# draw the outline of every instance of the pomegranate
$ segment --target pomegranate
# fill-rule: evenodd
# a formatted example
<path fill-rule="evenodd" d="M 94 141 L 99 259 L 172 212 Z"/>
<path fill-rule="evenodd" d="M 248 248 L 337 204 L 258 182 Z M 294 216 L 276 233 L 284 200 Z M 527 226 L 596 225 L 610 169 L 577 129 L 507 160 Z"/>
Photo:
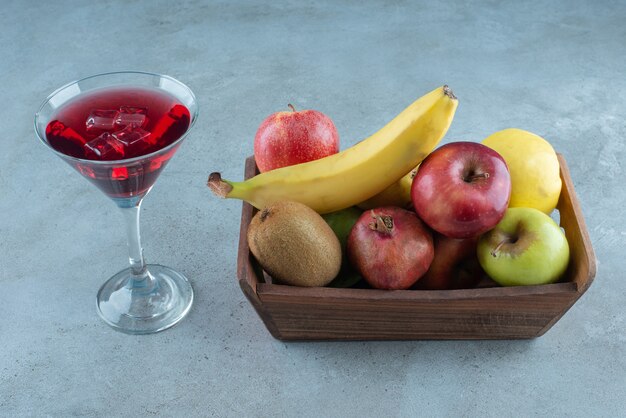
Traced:
<path fill-rule="evenodd" d="M 414 212 L 391 206 L 364 211 L 352 229 L 348 238 L 347 250 L 350 261 L 372 287 L 380 289 L 408 289 L 421 277 L 425 274 L 434 258 L 434 248 L 432 235 L 430 231 Z"/>

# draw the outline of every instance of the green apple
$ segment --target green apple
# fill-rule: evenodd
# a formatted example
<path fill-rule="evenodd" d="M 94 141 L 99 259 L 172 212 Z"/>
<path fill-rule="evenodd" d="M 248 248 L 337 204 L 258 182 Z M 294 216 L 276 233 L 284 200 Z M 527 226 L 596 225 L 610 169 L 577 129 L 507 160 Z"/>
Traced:
<path fill-rule="evenodd" d="M 570 254 L 567 240 L 562 230 L 548 215 L 534 208 L 520 208 L 508 208 L 503 219 L 491 230 L 481 236 L 478 243 L 477 252 L 479 262 L 486 273 L 495 281 L 504 286 L 535 285 L 554 283 L 562 276 L 568 266 Z"/>
<path fill-rule="evenodd" d="M 350 207 L 345 209 L 327 214 L 321 215 L 335 233 L 339 240 L 342 248 L 342 265 L 338 276 L 327 286 L 341 288 L 350 287 L 359 282 L 362 278 L 352 267 L 348 260 L 346 250 L 347 238 L 352 228 L 363 211 L 356 207 Z"/>
<path fill-rule="evenodd" d="M 323 218 L 335 233 L 339 240 L 343 249 L 345 249 L 347 241 L 347 238 L 353 226 L 359 218 L 362 212 L 363 211 L 355 207 L 350 207 L 345 209 L 322 215 Z"/>

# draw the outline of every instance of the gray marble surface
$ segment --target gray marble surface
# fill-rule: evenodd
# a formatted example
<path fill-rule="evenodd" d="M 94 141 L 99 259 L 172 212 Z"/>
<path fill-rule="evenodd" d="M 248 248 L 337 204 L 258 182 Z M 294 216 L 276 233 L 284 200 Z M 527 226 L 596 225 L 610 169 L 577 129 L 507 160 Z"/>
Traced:
<path fill-rule="evenodd" d="M 626 315 L 623 310 L 626 285 L 623 275 L 626 194 L 623 185 L 626 132 L 626 25 L 626 3 L 614 1 L 444 2 L 367 1 L 271 2 L 136 1 L 56 2 L 3 0 L 0 16 L 0 133 L 0 416 L 337 416 L 496 416 L 626 416 Z M 239 289 L 234 276 L 241 202 L 216 200 L 204 185 L 209 172 L 219 170 L 229 179 L 242 178 L 244 158 L 252 153 L 253 134 L 264 117 L 290 103 L 324 112 L 336 122 L 343 149 L 372 133 L 417 97 L 447 82 L 461 100 L 455 120 L 445 140 L 480 140 L 496 130 L 517 126 L 545 136 L 568 161 L 598 260 L 597 280 L 580 301 L 544 336 L 533 341 L 286 343 L 273 340 Z M 175 76 L 195 90 L 201 106 L 199 121 L 144 203 L 142 221 L 146 259 L 180 269 L 192 280 L 197 299 L 188 317 L 176 327 L 156 335 L 133 337 L 110 330 L 95 313 L 95 293 L 104 280 L 126 265 L 126 243 L 121 217 L 113 203 L 35 140 L 31 120 L 42 99 L 62 84 L 91 74 L 128 69 L 151 71 Z"/>

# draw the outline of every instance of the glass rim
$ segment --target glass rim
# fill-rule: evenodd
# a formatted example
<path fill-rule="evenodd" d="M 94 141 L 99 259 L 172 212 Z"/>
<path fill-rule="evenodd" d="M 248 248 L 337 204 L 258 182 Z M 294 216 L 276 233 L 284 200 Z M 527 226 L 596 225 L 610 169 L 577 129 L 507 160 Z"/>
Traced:
<path fill-rule="evenodd" d="M 34 129 L 41 143 L 63 159 L 79 163 L 97 165 L 115 165 L 132 163 L 164 153 L 176 146 L 188 135 L 195 123 L 199 112 L 199 106 L 194 93 L 187 85 L 172 77 L 166 75 L 155 73 L 139 71 L 114 71 L 112 72 L 101 73 L 85 77 L 69 82 L 55 90 L 46 97 L 39 107 L 34 118 Z M 40 132 L 38 125 L 38 120 L 41 112 L 51 99 L 66 88 L 86 80 L 104 76 L 117 75 L 119 74 L 129 74 L 155 76 L 167 79 L 176 83 L 188 91 L 195 105 L 195 112 L 193 112 L 190 124 L 181 137 L 167 146 L 148 154 L 141 155 L 136 157 L 118 160 L 92 160 L 75 157 L 65 154 L 57 150 L 50 145 L 45 137 L 45 133 Z"/>

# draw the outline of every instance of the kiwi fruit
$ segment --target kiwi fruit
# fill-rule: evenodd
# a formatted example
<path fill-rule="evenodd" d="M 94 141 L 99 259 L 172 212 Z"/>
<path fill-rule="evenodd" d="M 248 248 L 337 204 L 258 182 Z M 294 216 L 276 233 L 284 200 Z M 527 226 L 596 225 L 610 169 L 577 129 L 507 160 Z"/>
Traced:
<path fill-rule="evenodd" d="M 342 254 L 340 242 L 331 228 L 317 212 L 303 204 L 291 201 L 279 201 L 264 208 L 253 217 L 249 226 L 247 237 L 250 250 L 264 270 L 277 282 L 290 285 L 310 287 L 327 285 L 338 275 L 341 266 Z"/>

